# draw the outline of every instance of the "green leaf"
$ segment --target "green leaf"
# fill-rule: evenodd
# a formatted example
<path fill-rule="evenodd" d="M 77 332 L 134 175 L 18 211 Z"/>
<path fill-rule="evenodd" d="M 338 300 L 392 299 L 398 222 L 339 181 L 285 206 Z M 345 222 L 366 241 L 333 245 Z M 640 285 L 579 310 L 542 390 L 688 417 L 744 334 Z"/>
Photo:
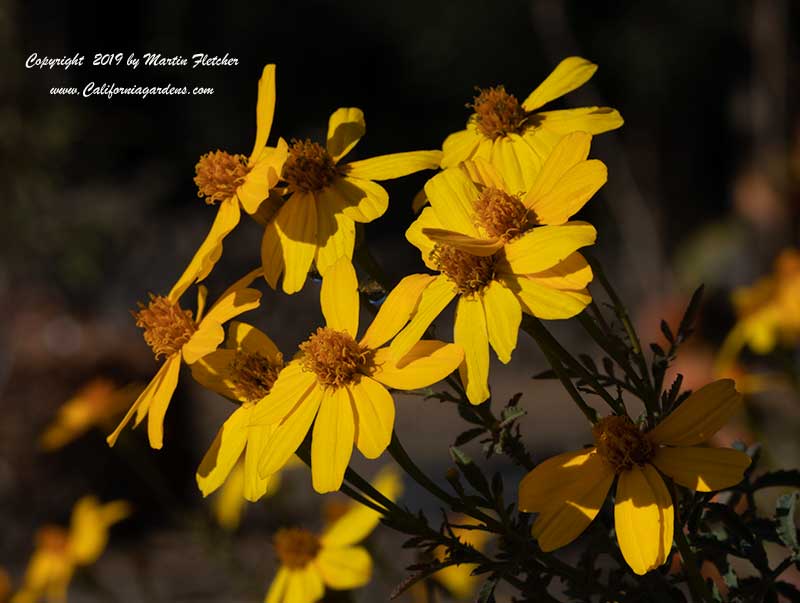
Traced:
<path fill-rule="evenodd" d="M 450 451 L 452 458 L 467 481 L 476 491 L 490 501 L 492 496 L 489 484 L 482 472 L 472 460 L 472 459 L 456 446 L 451 446 Z"/>
<path fill-rule="evenodd" d="M 793 559 L 800 560 L 800 542 L 798 542 L 797 528 L 795 522 L 798 493 L 794 493 L 782 495 L 777 499 L 775 516 L 776 520 L 776 531 L 782 543 L 791 550 Z"/>
<path fill-rule="evenodd" d="M 499 579 L 497 576 L 490 576 L 482 585 L 478 592 L 476 599 L 476 603 L 495 603 L 494 591 Z"/>

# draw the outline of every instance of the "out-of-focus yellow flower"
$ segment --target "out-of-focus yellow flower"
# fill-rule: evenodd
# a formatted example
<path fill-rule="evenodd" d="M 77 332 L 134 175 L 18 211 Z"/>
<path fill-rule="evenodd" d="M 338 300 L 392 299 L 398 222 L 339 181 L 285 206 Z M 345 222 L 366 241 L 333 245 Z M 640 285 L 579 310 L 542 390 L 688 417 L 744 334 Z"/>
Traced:
<path fill-rule="evenodd" d="M 737 315 L 737 322 L 723 344 L 719 358 L 719 367 L 726 367 L 733 363 L 740 350 L 747 344 L 754 353 L 762 355 L 770 353 L 778 344 L 795 345 L 800 341 L 800 249 L 786 249 L 777 258 L 772 274 L 761 279 L 751 286 L 742 288 L 734 292 L 733 301 Z"/>
<path fill-rule="evenodd" d="M 469 118 L 466 129 L 449 135 L 443 146 L 442 168 L 454 167 L 463 161 L 481 157 L 506 173 L 509 190 L 515 194 L 529 190 L 537 173 L 543 166 L 547 157 L 563 136 L 576 131 L 582 131 L 597 134 L 618 128 L 624 123 L 618 111 L 607 107 L 587 107 L 563 110 L 535 112 L 544 105 L 580 87 L 591 78 L 597 69 L 596 65 L 580 57 L 568 57 L 562 61 L 546 79 L 521 103 L 502 86 L 481 90 L 472 105 L 474 112 Z"/>
<path fill-rule="evenodd" d="M 11 597 L 12 591 L 12 583 L 11 578 L 9 575 L 4 569 L 0 567 L 0 603 L 7 603 Z"/>
<path fill-rule="evenodd" d="M 544 319 L 567 319 L 581 312 L 592 299 L 586 287 L 593 277 L 591 268 L 577 249 L 595 243 L 596 229 L 586 222 L 568 221 L 606 181 L 606 167 L 600 160 L 587 160 L 592 135 L 577 131 L 560 140 L 524 196 L 517 197 L 501 172 L 482 159 L 465 162 L 458 168 L 447 169 L 433 177 L 424 188 L 432 206 L 425 208 L 406 233 L 407 239 L 418 248 L 427 267 L 440 273 L 436 276 L 414 275 L 428 282 L 406 279 L 398 285 L 397 293 L 419 301 L 412 319 L 390 346 L 397 358 L 406 353 L 450 302 L 458 296 L 453 339 L 465 349 L 465 359 L 459 371 L 469 399 L 475 405 L 488 399 L 489 345 L 503 363 L 509 362 L 516 345 L 522 311 Z"/>
<path fill-rule="evenodd" d="M 319 328 L 300 347 L 300 352 L 283 368 L 269 395 L 257 403 L 253 419 L 256 424 L 277 425 L 264 447 L 258 472 L 265 477 L 279 470 L 295 452 L 314 423 L 311 451 L 312 482 L 315 490 L 322 493 L 338 490 L 355 445 L 369 460 L 379 457 L 390 443 L 395 417 L 394 399 L 386 387 L 407 390 L 430 386 L 450 374 L 463 360 L 463 350 L 458 346 L 434 340 L 419 341 L 408 353 L 396 359 L 390 356 L 388 347 L 383 347 L 407 321 L 413 309 L 413 301 L 390 294 L 361 340 L 356 340 L 359 324 L 359 298 L 357 277 L 348 258 L 340 258 L 323 279 L 320 302 L 327 326 Z"/>
<path fill-rule="evenodd" d="M 473 596 L 481 580 L 481 576 L 472 576 L 472 571 L 478 566 L 474 564 L 460 564 L 449 566 L 435 573 L 432 578 L 441 584 L 455 599 L 466 600 Z M 453 532 L 463 543 L 471 546 L 478 551 L 483 551 L 491 535 L 487 530 L 457 528 L 453 528 Z M 466 525 L 481 525 L 477 521 L 466 516 L 462 516 L 455 519 L 452 523 Z M 440 561 L 444 561 L 446 557 L 446 550 L 441 547 L 434 550 L 434 556 Z"/>
<path fill-rule="evenodd" d="M 42 600 L 53 602 L 65 601 L 69 583 L 77 567 L 95 564 L 107 546 L 110 527 L 129 516 L 132 510 L 126 501 L 119 500 L 102 505 L 94 496 L 87 496 L 80 499 L 73 508 L 70 526 L 68 530 L 58 526 L 45 526 L 40 529 L 37 535 L 36 547 L 31 557 L 20 589 L 12 599 L 12 603 L 35 603 Z"/>
<path fill-rule="evenodd" d="M 203 285 L 198 288 L 197 309 L 196 317 L 190 310 L 181 309 L 179 300 L 188 284 L 175 285 L 168 296 L 151 295 L 148 306 L 141 304 L 139 312 L 133 312 L 137 326 L 142 327 L 145 341 L 151 348 L 157 361 L 162 356 L 167 357 L 155 376 L 133 404 L 117 428 L 107 439 L 109 445 L 113 446 L 122 430 L 136 414 L 134 427 L 148 416 L 148 437 L 152 448 L 160 449 L 163 444 L 163 420 L 177 384 L 182 360 L 190 365 L 214 351 L 225 340 L 225 333 L 222 325 L 233 318 L 259 306 L 261 293 L 247 286 L 259 275 L 261 271 L 254 271 L 233 284 L 204 315 L 207 291 Z"/>
<path fill-rule="evenodd" d="M 569 544 L 583 532 L 600 510 L 616 477 L 615 522 L 618 543 L 624 558 L 635 573 L 641 575 L 664 564 L 672 547 L 674 524 L 673 500 L 658 471 L 685 487 L 704 492 L 724 489 L 739 483 L 751 459 L 742 452 L 730 449 L 698 447 L 713 436 L 742 405 L 742 396 L 736 391 L 733 380 L 718 380 L 695 392 L 651 431 L 644 433 L 627 416 L 610 416 L 600 420 L 593 428 L 595 446 L 559 455 L 541 463 L 523 478 L 519 488 L 519 507 L 522 512 L 538 513 L 531 530 L 543 551 L 551 551 Z"/>
<path fill-rule="evenodd" d="M 204 279 L 222 255 L 224 238 L 239 224 L 242 208 L 250 215 L 256 215 L 262 202 L 269 197 L 269 192 L 277 183 L 287 155 L 288 145 L 282 138 L 274 148 L 266 146 L 272 125 L 276 98 L 275 89 L 275 65 L 270 64 L 265 66 L 258 84 L 258 94 L 256 108 L 256 136 L 252 152 L 248 157 L 219 150 L 207 153 L 201 157 L 196 166 L 195 184 L 198 188 L 198 196 L 205 199 L 207 204 L 220 204 L 216 217 L 208 234 L 175 286 L 185 288 Z"/>
<path fill-rule="evenodd" d="M 357 108 L 340 108 L 332 114 L 329 121 L 326 146 L 307 140 L 292 141 L 282 175 L 289 197 L 268 223 L 263 236 L 261 252 L 265 278 L 272 288 L 276 288 L 279 277 L 283 273 L 283 291 L 290 294 L 302 289 L 313 260 L 322 276 L 341 257 L 352 259 L 355 237 L 355 222 L 368 223 L 383 215 L 388 206 L 388 192 L 374 181 L 398 178 L 421 170 L 438 168 L 441 151 L 419 151 L 390 154 L 342 164 L 341 159 L 356 145 L 365 132 L 364 112 Z"/>
<path fill-rule="evenodd" d="M 281 529 L 276 533 L 273 542 L 280 566 L 265 598 L 265 603 L 314 603 L 322 598 L 326 588 L 338 590 L 348 590 L 362 587 L 370 581 L 372 569 L 372 559 L 365 548 L 357 545 L 367 537 L 378 525 L 381 515 L 369 507 L 354 504 L 327 526 L 320 536 L 302 528 Z M 387 468 L 380 472 L 372 485 L 385 496 L 393 501 L 401 494 L 402 482 L 394 469 Z"/>
<path fill-rule="evenodd" d="M 50 423 L 40 437 L 40 448 L 49 451 L 59 449 L 82 435 L 92 427 L 106 428 L 111 420 L 124 411 L 128 406 L 142 392 L 142 387 L 136 384 L 119 388 L 109 379 L 99 377 L 91 380 L 59 408 L 56 418 Z"/>

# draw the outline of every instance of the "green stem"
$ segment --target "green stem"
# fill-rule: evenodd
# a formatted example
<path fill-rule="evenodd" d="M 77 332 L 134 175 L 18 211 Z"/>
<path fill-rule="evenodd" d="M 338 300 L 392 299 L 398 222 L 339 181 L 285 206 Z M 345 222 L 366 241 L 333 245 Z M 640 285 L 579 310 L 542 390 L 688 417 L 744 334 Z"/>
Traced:
<path fill-rule="evenodd" d="M 417 466 L 405 450 L 395 432 L 393 432 L 391 441 L 388 448 L 389 453 L 402 469 L 416 482 L 435 496 L 450 506 L 461 506 L 459 501 L 441 488 Z"/>
<path fill-rule="evenodd" d="M 713 598 L 699 570 L 696 558 L 686 537 L 682 530 L 682 526 L 677 526 L 674 535 L 675 542 L 682 558 L 684 567 L 687 572 L 687 582 L 690 590 L 695 601 L 709 603 L 713 603 Z"/>

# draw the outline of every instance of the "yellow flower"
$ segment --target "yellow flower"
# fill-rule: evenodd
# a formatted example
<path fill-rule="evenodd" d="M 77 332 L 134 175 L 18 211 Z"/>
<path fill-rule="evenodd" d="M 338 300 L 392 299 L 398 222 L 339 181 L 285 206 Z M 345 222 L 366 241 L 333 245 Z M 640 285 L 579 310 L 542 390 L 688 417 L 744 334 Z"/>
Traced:
<path fill-rule="evenodd" d="M 59 407 L 57 416 L 47 427 L 40 438 L 40 445 L 43 450 L 51 451 L 60 448 L 81 436 L 93 426 L 106 427 L 109 421 L 123 412 L 142 390 L 141 386 L 131 385 L 119 389 L 110 379 L 98 377 L 88 382 L 75 395 Z"/>
<path fill-rule="evenodd" d="M 148 306 L 141 304 L 139 312 L 133 312 L 137 326 L 142 327 L 145 341 L 151 348 L 157 361 L 162 356 L 166 358 L 155 376 L 133 404 L 117 428 L 107 439 L 108 445 L 113 446 L 122 430 L 136 414 L 134 427 L 148 416 L 148 437 L 152 448 L 160 449 L 163 444 L 163 420 L 177 384 L 182 360 L 190 365 L 214 351 L 225 338 L 223 324 L 236 316 L 259 306 L 261 292 L 247 287 L 261 271 L 255 271 L 241 279 L 224 292 L 215 304 L 204 314 L 207 292 L 204 286 L 199 287 L 198 292 L 196 317 L 188 310 L 182 309 L 179 303 L 180 292 L 176 295 L 175 287 L 169 296 L 151 296 Z"/>
<path fill-rule="evenodd" d="M 262 478 L 258 475 L 257 465 L 264 443 L 273 430 L 272 426 L 251 424 L 255 404 L 269 393 L 284 363 L 282 355 L 272 340 L 265 334 L 251 325 L 235 321 L 230 324 L 225 349 L 216 350 L 193 364 L 191 368 L 193 376 L 203 386 L 241 404 L 223 424 L 202 461 L 196 473 L 197 484 L 204 496 L 208 496 L 222 485 L 240 459 L 244 458 L 244 472 L 243 493 L 245 499 L 255 502 L 265 494 L 269 486 L 270 477 Z"/>
<path fill-rule="evenodd" d="M 296 140 L 291 145 L 282 176 L 287 186 L 288 198 L 265 228 L 261 251 L 265 277 L 272 288 L 276 288 L 279 277 L 283 273 L 283 291 L 290 294 L 302 289 L 313 260 L 322 276 L 341 257 L 352 259 L 355 237 L 355 222 L 368 223 L 384 214 L 388 206 L 388 192 L 374 181 L 398 178 L 421 170 L 438 168 L 441 151 L 424 151 L 397 153 L 346 163 L 340 162 L 366 132 L 363 112 L 357 108 L 340 108 L 332 114 L 329 121 L 326 146 L 307 140 Z"/>
<path fill-rule="evenodd" d="M 249 214 L 256 216 L 261 205 L 277 182 L 287 156 L 288 144 L 280 138 L 276 147 L 267 147 L 266 143 L 272 126 L 276 96 L 275 91 L 275 65 L 270 64 L 265 66 L 258 84 L 258 95 L 256 107 L 256 136 L 252 152 L 248 157 L 219 150 L 207 153 L 201 157 L 196 166 L 195 184 L 198 188 L 198 197 L 204 198 L 208 205 L 219 204 L 217 215 L 207 236 L 176 284 L 176 289 L 184 290 L 194 283 L 203 280 L 210 272 L 222 254 L 224 239 L 239 223 L 242 208 Z"/>
<path fill-rule="evenodd" d="M 435 573 L 432 578 L 441 584 L 455 598 L 459 600 L 470 599 L 474 594 L 477 587 L 481 581 L 482 577 L 472 575 L 472 571 L 476 568 L 477 564 L 459 564 L 449 566 Z M 485 530 L 458 528 L 453 528 L 453 532 L 462 543 L 472 546 L 476 550 L 483 551 L 491 534 Z M 466 516 L 461 516 L 452 523 L 464 525 L 482 525 L 475 520 Z M 441 546 L 434 550 L 434 556 L 440 561 L 444 561 L 446 557 L 446 552 Z"/>
<path fill-rule="evenodd" d="M 475 158 L 482 158 L 493 163 L 501 171 L 508 170 L 507 181 L 512 193 L 529 190 L 535 176 L 552 150 L 564 135 L 578 130 L 596 134 L 619 128 L 624 122 L 617 110 L 606 107 L 587 107 L 575 109 L 534 112 L 545 104 L 578 88 L 590 79 L 597 69 L 596 65 L 580 57 L 570 57 L 563 60 L 545 80 L 521 103 L 501 86 L 480 91 L 472 106 L 475 111 L 468 121 L 466 129 L 450 135 L 444 142 L 441 168 L 456 167 L 460 162 Z"/>
<path fill-rule="evenodd" d="M 9 575 L 4 569 L 0 567 L 0 603 L 7 603 L 11 597 L 12 589 L 12 583 L 11 579 Z"/>
<path fill-rule="evenodd" d="M 342 258 L 328 270 L 321 287 L 321 305 L 327 326 L 318 329 L 300 347 L 300 352 L 282 370 L 269 395 L 257 404 L 253 421 L 277 426 L 265 446 L 259 468 L 260 475 L 269 475 L 280 469 L 297 449 L 314 423 L 311 451 L 312 478 L 314 489 L 321 493 L 338 490 L 351 456 L 354 443 L 364 456 L 371 459 L 377 458 L 389 445 L 394 424 L 395 406 L 387 387 L 408 390 L 426 387 L 442 379 L 456 368 L 463 358 L 461 347 L 434 340 L 419 341 L 404 357 L 394 359 L 385 345 L 408 319 L 413 307 L 407 298 L 393 294 L 387 298 L 372 324 L 360 340 L 356 340 L 359 323 L 359 293 L 355 271 L 347 258 Z M 420 280 L 418 275 L 403 280 Z"/>
<path fill-rule="evenodd" d="M 69 530 L 56 526 L 44 526 L 38 531 L 36 548 L 31 557 L 20 589 L 12 599 L 12 603 L 33 603 L 45 597 L 48 601 L 65 601 L 68 586 L 76 567 L 94 564 L 101 555 L 108 543 L 109 528 L 129 515 L 131 511 L 129 504 L 120 500 L 101 505 L 93 496 L 87 496 L 80 499 L 74 506 Z"/>
<path fill-rule="evenodd" d="M 381 514 L 363 505 L 353 505 L 350 509 L 327 526 L 320 536 L 302 528 L 281 529 L 274 535 L 273 544 L 280 563 L 280 567 L 266 595 L 265 603 L 314 603 L 322 598 L 326 589 L 347 590 L 362 587 L 370 581 L 372 569 L 372 559 L 365 548 L 356 545 L 369 535 L 379 523 Z M 379 473 L 372 486 L 393 502 L 401 492 L 400 477 L 392 470 L 384 470 Z"/>
<path fill-rule="evenodd" d="M 427 267 L 440 273 L 421 287 L 399 293 L 419 300 L 415 315 L 391 345 L 392 352 L 399 358 L 419 339 L 431 323 L 455 297 L 459 298 L 455 316 L 454 341 L 465 349 L 465 360 L 459 371 L 470 401 L 477 405 L 488 398 L 489 346 L 493 348 L 501 362 L 508 363 L 516 346 L 522 311 L 544 319 L 565 319 L 579 314 L 592 299 L 586 288 L 592 277 L 592 270 L 577 249 L 595 243 L 596 231 L 589 223 L 569 220 L 606 181 L 606 166 L 598 160 L 587 160 L 592 135 L 577 131 L 563 138 L 552 151 L 527 193 L 519 198 L 507 185 L 503 174 L 484 160 L 467 161 L 458 168 L 447 169 L 430 179 L 424 188 L 432 206 L 424 209 L 406 233 L 407 239 L 418 248 Z"/>
<path fill-rule="evenodd" d="M 773 274 L 763 278 L 751 286 L 742 288 L 734 292 L 733 300 L 738 318 L 736 325 L 726 339 L 720 352 L 720 369 L 734 362 L 743 345 L 747 345 L 757 354 L 764 355 L 770 353 L 780 342 L 790 346 L 800 342 L 800 251 L 796 249 L 785 249 L 776 260 Z"/>
<path fill-rule="evenodd" d="M 733 380 L 719 380 L 705 386 L 693 394 L 651 431 L 644 433 L 626 416 L 611 416 L 600 420 L 593 428 L 595 446 L 559 455 L 541 463 L 523 478 L 519 488 L 519 507 L 522 512 L 539 513 L 531 530 L 543 551 L 551 551 L 566 545 L 580 535 L 599 512 L 616 478 L 616 489 L 614 518 L 618 543 L 623 556 L 634 572 L 641 575 L 664 564 L 672 547 L 674 523 L 673 500 L 660 473 L 667 475 L 678 484 L 697 491 L 706 492 L 728 488 L 739 482 L 750 463 L 749 456 L 737 450 L 699 447 L 719 430 L 742 405 L 742 397 L 735 389 Z"/>

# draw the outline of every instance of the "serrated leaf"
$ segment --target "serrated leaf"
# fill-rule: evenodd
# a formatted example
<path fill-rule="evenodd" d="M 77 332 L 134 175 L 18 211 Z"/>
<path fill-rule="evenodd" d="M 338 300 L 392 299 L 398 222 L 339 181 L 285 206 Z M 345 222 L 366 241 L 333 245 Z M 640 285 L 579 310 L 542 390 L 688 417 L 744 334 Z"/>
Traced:
<path fill-rule="evenodd" d="M 661 331 L 667 341 L 671 344 L 675 344 L 675 339 L 673 334 L 667 322 L 662 319 L 660 325 Z"/>
<path fill-rule="evenodd" d="M 483 583 L 477 594 L 476 603 L 495 603 L 494 591 L 499 579 L 497 576 L 491 576 Z"/>
<path fill-rule="evenodd" d="M 684 341 L 689 335 L 690 337 L 700 306 L 704 290 L 704 285 L 701 285 L 693 294 L 687 307 L 678 329 L 677 337 L 679 341 Z"/>
<path fill-rule="evenodd" d="M 650 346 L 651 351 L 657 356 L 662 358 L 666 356 L 666 354 L 662 347 L 659 344 L 655 343 L 651 343 Z"/>
<path fill-rule="evenodd" d="M 450 449 L 451 456 L 466 480 L 476 491 L 487 499 L 491 499 L 491 493 L 488 482 L 482 472 L 472 460 L 472 459 L 456 446 L 452 446 Z"/>
<path fill-rule="evenodd" d="M 777 499 L 775 516 L 776 522 L 776 531 L 782 543 L 791 550 L 793 559 L 800 560 L 800 542 L 798 542 L 797 528 L 795 523 L 796 509 L 796 505 L 799 493 L 795 492 L 794 493 L 782 495 Z"/>

